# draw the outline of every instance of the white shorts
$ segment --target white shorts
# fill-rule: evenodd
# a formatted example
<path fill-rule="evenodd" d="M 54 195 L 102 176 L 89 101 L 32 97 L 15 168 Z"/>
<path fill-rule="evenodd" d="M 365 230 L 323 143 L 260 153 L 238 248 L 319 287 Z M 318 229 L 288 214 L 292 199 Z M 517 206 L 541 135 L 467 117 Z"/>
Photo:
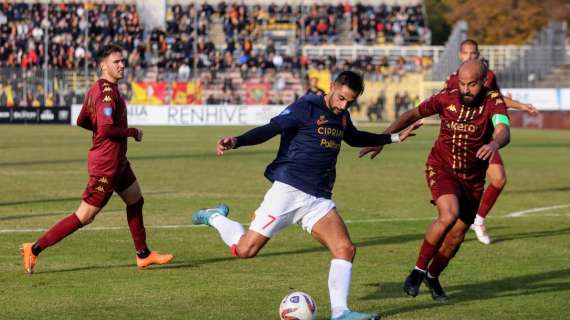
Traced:
<path fill-rule="evenodd" d="M 314 225 L 332 209 L 336 207 L 335 203 L 330 199 L 314 197 L 287 184 L 275 181 L 272 186 L 267 192 L 259 208 L 255 211 L 255 215 L 250 225 L 250 230 L 254 231 L 266 237 L 270 238 L 286 227 L 293 224 L 298 224 L 310 234 Z"/>

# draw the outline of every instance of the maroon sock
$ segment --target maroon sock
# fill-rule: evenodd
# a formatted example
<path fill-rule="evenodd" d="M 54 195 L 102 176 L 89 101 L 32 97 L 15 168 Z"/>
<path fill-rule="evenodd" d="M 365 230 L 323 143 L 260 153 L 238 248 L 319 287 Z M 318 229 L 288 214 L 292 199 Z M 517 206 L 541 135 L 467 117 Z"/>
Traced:
<path fill-rule="evenodd" d="M 42 235 L 34 245 L 36 248 L 36 252 L 33 254 L 37 255 L 43 250 L 57 243 L 78 229 L 82 227 L 82 224 L 74 212 L 66 217 L 62 219 L 51 228 L 47 232 Z"/>
<path fill-rule="evenodd" d="M 420 252 L 418 258 L 416 262 L 416 267 L 421 269 L 425 271 L 427 267 L 429 262 L 434 256 L 437 252 L 438 248 L 434 245 L 430 244 L 427 240 L 424 239 L 424 241 L 421 247 Z"/>
<path fill-rule="evenodd" d="M 434 277 L 438 277 L 441 273 L 447 266 L 449 262 L 451 259 L 451 257 L 447 257 L 438 252 L 434 258 L 433 259 L 429 267 L 428 271 L 430 275 Z"/>
<path fill-rule="evenodd" d="M 146 238 L 146 234 L 144 225 L 143 221 L 142 208 L 144 203 L 144 199 L 142 196 L 136 203 L 127 206 L 127 218 L 129 227 L 134 243 L 136 251 L 141 251 L 147 249 Z"/>
<path fill-rule="evenodd" d="M 499 188 L 495 187 L 492 183 L 485 190 L 479 207 L 478 214 L 478 215 L 484 218 L 487 216 L 492 207 L 493 207 L 503 188 Z"/>

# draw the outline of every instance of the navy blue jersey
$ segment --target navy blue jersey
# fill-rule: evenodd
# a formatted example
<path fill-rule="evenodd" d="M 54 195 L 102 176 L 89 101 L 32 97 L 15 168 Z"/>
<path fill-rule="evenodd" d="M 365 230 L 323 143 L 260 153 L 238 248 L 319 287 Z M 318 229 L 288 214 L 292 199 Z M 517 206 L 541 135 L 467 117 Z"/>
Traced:
<path fill-rule="evenodd" d="M 352 122 L 348 112 L 336 115 L 328 109 L 323 96 L 309 94 L 300 98 L 275 117 L 271 119 L 271 123 L 281 127 L 281 140 L 279 150 L 276 159 L 266 168 L 265 175 L 271 182 L 278 181 L 285 183 L 313 196 L 327 198 L 331 197 L 336 175 L 336 164 L 342 140 L 348 136 L 355 137 L 357 131 Z"/>

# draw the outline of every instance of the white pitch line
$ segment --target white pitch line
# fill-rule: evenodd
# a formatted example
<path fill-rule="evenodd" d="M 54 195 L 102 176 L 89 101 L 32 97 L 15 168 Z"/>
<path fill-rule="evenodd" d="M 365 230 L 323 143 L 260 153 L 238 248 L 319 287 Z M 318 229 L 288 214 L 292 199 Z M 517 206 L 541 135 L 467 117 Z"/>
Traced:
<path fill-rule="evenodd" d="M 514 212 L 507 215 L 505 216 L 508 217 L 520 217 L 525 215 L 529 213 L 541 212 L 546 211 L 557 209 L 567 208 L 570 207 L 570 203 L 565 205 L 559 205 L 546 207 L 536 208 L 520 211 Z"/>
<path fill-rule="evenodd" d="M 370 223 L 392 222 L 415 221 L 430 221 L 435 219 L 435 217 L 413 217 L 411 218 L 385 218 L 371 219 L 353 220 L 349 219 L 345 220 L 345 224 Z M 528 213 L 541 212 L 556 209 L 566 208 L 570 207 L 570 203 L 566 205 L 561 205 L 524 210 L 511 213 L 504 216 L 494 216 L 494 219 L 513 218 L 524 217 Z M 174 229 L 204 227 L 203 225 L 195 225 L 186 224 L 182 225 L 149 225 L 144 227 L 151 229 Z M 48 230 L 44 228 L 36 228 L 32 229 L 0 229 L 0 234 L 22 233 L 39 232 L 44 232 Z M 101 227 L 88 227 L 84 229 L 80 229 L 80 231 L 97 231 L 120 230 L 128 229 L 127 227 L 119 226 L 105 226 Z M 546 214 L 540 216 L 551 216 L 555 217 L 566 216 L 570 216 L 570 214 Z M 250 224 L 241 224 L 247 226 Z"/>

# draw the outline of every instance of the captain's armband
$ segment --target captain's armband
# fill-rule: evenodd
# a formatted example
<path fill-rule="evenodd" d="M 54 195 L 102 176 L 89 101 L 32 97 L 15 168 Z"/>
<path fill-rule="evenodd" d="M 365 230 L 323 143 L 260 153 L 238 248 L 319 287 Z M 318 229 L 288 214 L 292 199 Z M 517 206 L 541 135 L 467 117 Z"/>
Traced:
<path fill-rule="evenodd" d="M 508 117 L 506 115 L 502 114 L 494 114 L 492 117 L 492 123 L 495 128 L 498 124 L 503 124 L 507 126 L 510 126 L 510 122 Z"/>

